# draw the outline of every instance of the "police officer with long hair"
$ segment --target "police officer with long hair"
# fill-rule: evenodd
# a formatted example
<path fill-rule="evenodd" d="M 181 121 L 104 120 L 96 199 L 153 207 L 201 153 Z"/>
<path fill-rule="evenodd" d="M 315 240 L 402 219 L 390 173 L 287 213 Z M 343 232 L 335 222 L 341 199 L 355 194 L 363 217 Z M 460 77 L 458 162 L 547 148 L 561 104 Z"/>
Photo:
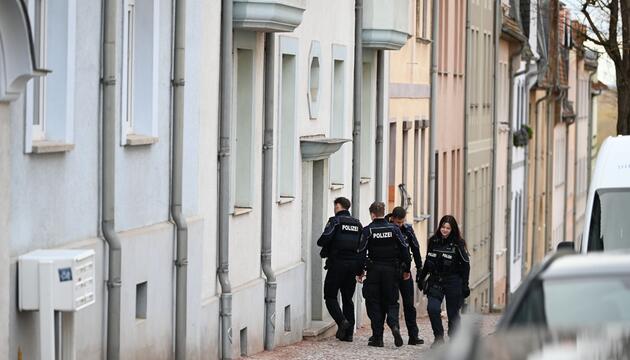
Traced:
<path fill-rule="evenodd" d="M 446 215 L 441 219 L 434 235 L 429 239 L 427 253 L 421 275 L 417 278 L 419 286 L 427 296 L 428 302 L 427 309 L 435 338 L 433 346 L 444 342 L 444 331 L 440 315 L 442 302 L 445 297 L 448 319 L 448 335 L 451 336 L 458 326 L 460 318 L 460 310 L 464 299 L 471 295 L 468 282 L 470 270 L 469 257 L 465 241 L 461 236 L 456 219 L 450 215 Z"/>
<path fill-rule="evenodd" d="M 352 202 L 344 197 L 334 199 L 334 207 L 335 215 L 329 219 L 323 233 L 318 240 L 317 244 L 323 248 L 319 255 L 323 258 L 327 258 L 326 263 L 327 272 L 324 284 L 324 293 L 325 303 L 328 311 L 337 324 L 338 328 L 336 336 L 341 341 L 353 342 L 353 332 L 355 323 L 353 297 L 356 286 L 355 275 L 362 271 L 363 261 L 358 251 L 363 227 L 359 221 L 351 215 L 349 211 Z M 337 299 L 340 291 L 344 310 L 342 310 Z"/>

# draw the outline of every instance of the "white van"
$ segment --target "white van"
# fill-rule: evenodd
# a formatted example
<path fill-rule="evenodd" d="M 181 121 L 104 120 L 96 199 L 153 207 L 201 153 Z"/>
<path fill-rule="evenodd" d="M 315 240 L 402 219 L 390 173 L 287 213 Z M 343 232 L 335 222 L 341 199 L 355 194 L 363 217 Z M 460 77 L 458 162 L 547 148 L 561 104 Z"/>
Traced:
<path fill-rule="evenodd" d="M 586 207 L 586 216 L 584 226 L 583 239 L 579 239 L 576 248 L 579 252 L 584 253 L 595 251 L 605 251 L 625 249 L 630 249 L 630 136 L 608 137 L 601 146 L 599 152 L 589 189 Z"/>

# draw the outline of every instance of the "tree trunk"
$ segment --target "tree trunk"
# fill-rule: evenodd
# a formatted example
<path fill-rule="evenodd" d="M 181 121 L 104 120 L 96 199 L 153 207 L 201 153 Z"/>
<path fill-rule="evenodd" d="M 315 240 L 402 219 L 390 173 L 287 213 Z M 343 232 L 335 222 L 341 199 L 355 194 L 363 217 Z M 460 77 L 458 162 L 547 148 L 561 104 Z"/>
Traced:
<path fill-rule="evenodd" d="M 630 91 L 626 85 L 622 84 L 622 81 L 619 81 L 619 73 L 618 76 L 618 90 L 618 100 L 617 102 L 618 106 L 618 110 L 617 131 L 618 135 L 630 135 L 630 100 L 629 102 Z"/>

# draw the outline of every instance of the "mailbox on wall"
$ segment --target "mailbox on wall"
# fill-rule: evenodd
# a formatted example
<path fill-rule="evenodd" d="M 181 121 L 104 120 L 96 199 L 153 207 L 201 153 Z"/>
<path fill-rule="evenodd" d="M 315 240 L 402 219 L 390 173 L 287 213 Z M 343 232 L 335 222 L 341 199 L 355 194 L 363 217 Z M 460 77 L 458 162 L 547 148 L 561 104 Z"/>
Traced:
<path fill-rule="evenodd" d="M 18 260 L 18 306 L 20 311 L 39 311 L 39 317 L 40 359 L 55 360 L 55 312 L 62 312 L 65 316 L 63 328 L 64 359 L 74 359 L 74 322 L 73 313 L 87 307 L 95 302 L 95 251 L 90 249 L 54 249 L 52 250 L 37 250 L 20 256 Z"/>

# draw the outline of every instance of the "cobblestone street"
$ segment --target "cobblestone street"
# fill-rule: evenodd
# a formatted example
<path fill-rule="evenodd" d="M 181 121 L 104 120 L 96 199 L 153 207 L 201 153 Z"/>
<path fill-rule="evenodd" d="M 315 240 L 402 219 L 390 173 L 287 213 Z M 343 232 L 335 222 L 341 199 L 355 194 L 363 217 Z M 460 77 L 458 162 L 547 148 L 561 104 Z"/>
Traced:
<path fill-rule="evenodd" d="M 301 359 L 305 360 L 342 359 L 346 360 L 359 359 L 412 359 L 427 358 L 433 338 L 428 317 L 423 317 L 418 320 L 421 336 L 425 340 L 425 344 L 418 346 L 412 346 L 406 345 L 408 339 L 404 323 L 401 319 L 401 328 L 405 345 L 399 348 L 394 347 L 392 334 L 386 326 L 384 339 L 385 347 L 381 348 L 368 347 L 367 344 L 371 331 L 368 325 L 361 328 L 355 334 L 353 343 L 340 342 L 333 337 L 320 341 L 303 341 L 293 345 L 277 348 L 273 351 L 260 353 L 246 358 L 249 359 L 273 360 L 278 359 Z M 489 315 L 463 315 L 463 321 L 474 319 L 479 324 L 475 327 L 480 329 L 482 335 L 485 336 L 493 332 L 496 324 L 500 318 L 500 314 L 491 314 Z M 446 328 L 446 321 L 444 317 L 443 322 Z"/>

